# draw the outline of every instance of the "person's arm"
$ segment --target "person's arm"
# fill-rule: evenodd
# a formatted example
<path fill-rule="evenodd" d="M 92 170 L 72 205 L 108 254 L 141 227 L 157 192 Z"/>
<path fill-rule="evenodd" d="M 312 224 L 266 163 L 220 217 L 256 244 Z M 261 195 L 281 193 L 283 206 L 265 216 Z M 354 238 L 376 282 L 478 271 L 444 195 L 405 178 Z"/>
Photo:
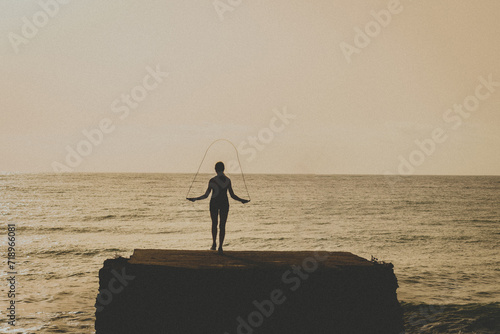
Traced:
<path fill-rule="evenodd" d="M 201 200 L 206 199 L 209 195 L 212 189 L 212 188 L 209 181 L 209 184 L 206 191 L 204 195 L 194 198 L 185 198 L 188 200 L 193 202 L 197 200 Z"/>
<path fill-rule="evenodd" d="M 249 202 L 249 200 L 239 198 L 234 192 L 232 188 L 232 185 L 231 181 L 228 188 L 231 198 L 238 201 L 239 201 L 244 204 Z"/>

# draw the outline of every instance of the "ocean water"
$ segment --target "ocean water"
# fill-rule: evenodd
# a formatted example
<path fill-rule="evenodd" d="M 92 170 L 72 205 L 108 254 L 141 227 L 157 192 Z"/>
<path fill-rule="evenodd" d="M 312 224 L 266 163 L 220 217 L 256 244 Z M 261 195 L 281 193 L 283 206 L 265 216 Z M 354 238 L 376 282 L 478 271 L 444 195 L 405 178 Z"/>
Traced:
<path fill-rule="evenodd" d="M 245 205 L 231 200 L 225 246 L 225 250 L 309 250 L 348 251 L 368 259 L 372 257 L 394 264 L 399 285 L 398 296 L 405 312 L 406 333 L 500 333 L 500 177 L 486 176 L 382 176 L 248 175 L 246 179 L 252 201 Z M 94 305 L 98 287 L 98 272 L 105 259 L 121 256 L 129 257 L 135 248 L 209 249 L 211 242 L 208 200 L 191 203 L 185 199 L 193 174 L 2 174 L 0 178 L 0 248 L 7 249 L 7 224 L 16 224 L 17 231 L 16 260 L 16 283 L 17 327 L 8 326 L 6 317 L 7 295 L 7 273 L 6 252 L 2 251 L 0 310 L 0 333 L 94 333 Z M 189 196 L 202 195 L 210 175 L 198 175 Z M 230 175 L 236 195 L 248 197 L 240 175 Z"/>

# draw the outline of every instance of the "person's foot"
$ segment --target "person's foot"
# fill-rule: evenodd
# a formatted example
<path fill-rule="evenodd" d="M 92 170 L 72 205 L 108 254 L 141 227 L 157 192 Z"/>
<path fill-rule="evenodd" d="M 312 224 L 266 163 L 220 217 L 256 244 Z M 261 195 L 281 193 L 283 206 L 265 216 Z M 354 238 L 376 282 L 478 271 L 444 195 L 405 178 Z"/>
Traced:
<path fill-rule="evenodd" d="M 213 244 L 210 250 L 216 250 L 216 244 Z"/>
<path fill-rule="evenodd" d="M 221 245 L 218 249 L 219 254 L 220 253 L 223 253 L 223 249 Z"/>

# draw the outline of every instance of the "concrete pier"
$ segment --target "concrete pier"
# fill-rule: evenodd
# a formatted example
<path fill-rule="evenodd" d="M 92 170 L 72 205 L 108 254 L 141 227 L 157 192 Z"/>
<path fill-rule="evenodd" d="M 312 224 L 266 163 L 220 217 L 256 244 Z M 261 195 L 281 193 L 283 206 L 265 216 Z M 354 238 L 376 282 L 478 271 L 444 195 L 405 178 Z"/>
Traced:
<path fill-rule="evenodd" d="M 121 258 L 106 260 L 99 273 L 100 285 L 96 305 L 96 334 L 133 333 L 218 333 L 223 334 L 278 333 L 374 333 L 395 334 L 403 331 L 402 312 L 396 295 L 397 283 L 392 264 L 377 264 L 347 252 L 322 252 L 306 251 L 288 252 L 266 251 L 228 251 L 221 254 L 214 251 L 136 249 L 130 259 Z"/>

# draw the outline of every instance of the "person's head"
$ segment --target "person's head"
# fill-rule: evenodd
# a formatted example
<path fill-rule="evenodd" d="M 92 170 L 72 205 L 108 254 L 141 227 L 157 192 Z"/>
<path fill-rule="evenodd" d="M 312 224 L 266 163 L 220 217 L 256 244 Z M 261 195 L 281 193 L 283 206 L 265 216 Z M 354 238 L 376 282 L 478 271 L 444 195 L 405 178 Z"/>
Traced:
<path fill-rule="evenodd" d="M 224 172 L 225 167 L 223 162 L 220 161 L 215 164 L 215 169 L 216 173 L 219 173 L 217 174 Z"/>

